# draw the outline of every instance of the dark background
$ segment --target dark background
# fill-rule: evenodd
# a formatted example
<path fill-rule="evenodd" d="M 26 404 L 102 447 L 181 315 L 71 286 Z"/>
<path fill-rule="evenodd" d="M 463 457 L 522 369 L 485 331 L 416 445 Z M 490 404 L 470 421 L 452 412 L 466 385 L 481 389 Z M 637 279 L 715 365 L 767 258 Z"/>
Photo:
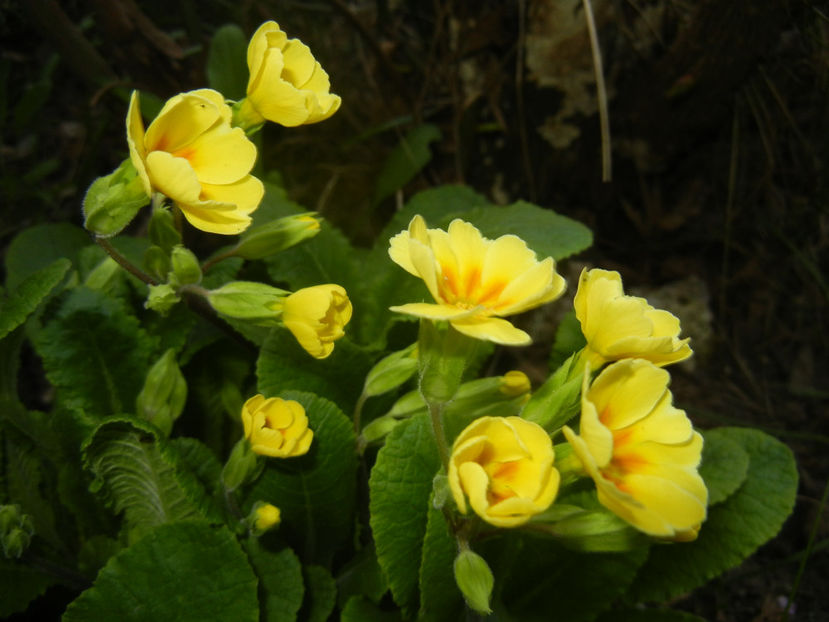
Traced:
<path fill-rule="evenodd" d="M 786 442 L 796 454 L 801 480 L 796 509 L 778 537 L 740 567 L 674 605 L 721 622 L 779 620 L 795 584 L 792 620 L 828 620 L 829 522 L 820 516 L 829 467 L 827 325 L 829 217 L 824 163 L 829 155 L 829 5 L 807 0 L 593 0 L 609 93 L 613 179 L 602 183 L 600 134 L 590 46 L 580 0 L 370 0 L 266 1 L 0 0 L 0 206 L 0 250 L 22 229 L 41 222 L 80 222 L 83 193 L 94 178 L 111 171 L 127 156 L 124 125 L 127 93 L 136 87 L 165 99 L 179 92 L 206 86 L 205 59 L 210 38 L 219 26 L 232 21 L 250 34 L 267 18 L 309 45 L 331 77 L 332 90 L 343 97 L 342 109 L 326 123 L 289 130 L 266 125 L 261 159 L 265 171 L 278 171 L 291 198 L 335 223 L 357 244 L 368 245 L 393 212 L 397 200 L 440 183 L 466 183 L 498 204 L 526 199 L 584 222 L 595 231 L 595 247 L 561 266 L 571 284 L 584 263 L 621 271 L 627 287 L 678 313 L 697 353 L 692 364 L 671 368 L 676 400 L 700 427 L 747 425 L 762 428 Z M 442 131 L 428 166 L 397 196 L 373 206 L 374 180 L 401 135 L 423 121 Z M 514 361 L 537 381 L 546 372 L 544 356 L 529 348 Z M 191 244 L 208 249 L 216 240 L 191 231 Z M 804 567 L 806 545 L 814 529 L 814 546 Z M 52 590 L 45 600 L 58 601 L 67 594 Z"/>

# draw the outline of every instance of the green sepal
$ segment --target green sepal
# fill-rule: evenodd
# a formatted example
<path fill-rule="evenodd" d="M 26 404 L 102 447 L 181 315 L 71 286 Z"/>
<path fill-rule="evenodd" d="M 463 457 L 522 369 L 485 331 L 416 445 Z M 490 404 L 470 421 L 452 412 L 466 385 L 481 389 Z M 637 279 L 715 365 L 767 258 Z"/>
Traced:
<path fill-rule="evenodd" d="M 472 358 L 478 342 L 458 332 L 447 323 L 422 319 L 420 325 L 418 351 L 420 391 L 426 401 L 436 404 L 444 404 L 452 400 L 460 387 L 462 376 L 467 364 Z"/>
<path fill-rule="evenodd" d="M 202 272 L 198 260 L 192 251 L 181 245 L 175 245 L 172 250 L 170 257 L 171 269 L 179 284 L 183 285 L 190 284 L 196 284 L 200 282 L 202 278 Z"/>
<path fill-rule="evenodd" d="M 143 259 L 143 267 L 150 275 L 161 281 L 165 280 L 168 273 L 171 267 L 169 252 L 157 245 L 152 245 L 146 249 Z"/>
<path fill-rule="evenodd" d="M 481 614 L 491 614 L 490 600 L 494 583 L 494 578 L 492 572 L 487 563 L 482 557 L 470 549 L 466 548 L 459 553 L 454 562 L 454 572 L 455 580 L 469 607 Z"/>
<path fill-rule="evenodd" d="M 404 349 L 393 353 L 383 358 L 371 369 L 366 377 L 363 393 L 366 397 L 374 397 L 395 389 L 410 379 L 418 369 L 417 344 L 413 344 Z"/>
<path fill-rule="evenodd" d="M 145 303 L 145 307 L 157 312 L 163 316 L 167 314 L 171 308 L 181 300 L 174 287 L 168 283 L 157 285 L 150 285 L 148 297 Z"/>
<path fill-rule="evenodd" d="M 151 242 L 161 248 L 167 253 L 170 253 L 175 246 L 182 243 L 182 235 L 176 227 L 173 215 L 169 209 L 163 206 L 156 206 L 153 211 L 148 227 L 148 236 Z"/>
<path fill-rule="evenodd" d="M 233 318 L 245 320 L 261 326 L 275 326 L 279 324 L 282 301 L 289 292 L 262 283 L 246 281 L 233 281 L 217 289 L 209 291 L 207 295 L 207 300 L 214 310 L 223 315 Z"/>
<path fill-rule="evenodd" d="M 281 252 L 317 235 L 320 231 L 320 220 L 314 211 L 305 213 L 286 216 L 264 224 L 250 228 L 241 235 L 239 242 L 228 254 L 250 260 L 266 258 Z"/>
<path fill-rule="evenodd" d="M 142 181 L 129 157 L 111 174 L 96 179 L 89 187 L 83 201 L 84 225 L 86 229 L 101 237 L 111 237 L 118 234 L 133 220 L 140 208 L 149 203 L 150 199 L 145 190 Z"/>
<path fill-rule="evenodd" d="M 559 429 L 580 412 L 580 399 L 585 369 L 579 365 L 580 352 L 576 352 L 534 393 L 524 408 L 521 416 L 529 421 L 536 423 L 549 432 L 553 432 Z"/>
<path fill-rule="evenodd" d="M 136 413 L 138 417 L 146 420 L 158 427 L 165 436 L 169 436 L 174 422 L 183 410 L 187 395 L 187 386 L 184 378 L 177 363 L 175 351 L 171 348 L 166 351 L 153 365 L 148 372 L 144 385 L 136 399 Z"/>
<path fill-rule="evenodd" d="M 242 438 L 235 445 L 222 471 L 222 480 L 226 490 L 233 491 L 255 480 L 261 473 L 264 467 L 264 463 L 252 449 L 250 443 L 246 438 Z"/>

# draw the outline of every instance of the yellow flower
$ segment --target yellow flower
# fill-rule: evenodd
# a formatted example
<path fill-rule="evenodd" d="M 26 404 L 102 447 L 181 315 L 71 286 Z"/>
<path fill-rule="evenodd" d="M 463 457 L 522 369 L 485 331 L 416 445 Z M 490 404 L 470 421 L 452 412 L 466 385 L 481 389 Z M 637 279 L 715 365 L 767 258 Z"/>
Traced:
<path fill-rule="evenodd" d="M 527 375 L 523 372 L 519 370 L 513 370 L 508 372 L 501 377 L 500 389 L 501 393 L 509 397 L 513 397 L 526 396 L 528 400 L 531 389 L 531 384 Z"/>
<path fill-rule="evenodd" d="M 513 235 L 504 235 L 495 240 L 486 239 L 473 225 L 458 219 L 452 221 L 447 231 L 426 228 L 425 220 L 419 215 L 413 218 L 408 229 L 390 239 L 389 254 L 392 260 L 410 273 L 423 279 L 436 303 L 413 303 L 392 307 L 394 311 L 434 320 L 448 320 L 456 330 L 468 336 L 507 345 L 526 345 L 532 342 L 530 336 L 501 317 L 519 313 L 554 300 L 564 292 L 565 280 L 556 272 L 554 260 L 549 257 L 539 262 L 523 240 Z"/>
<path fill-rule="evenodd" d="M 278 525 L 281 520 L 281 513 L 279 508 L 269 503 L 264 503 L 255 508 L 255 512 L 254 529 L 260 532 L 264 532 Z"/>
<path fill-rule="evenodd" d="M 255 145 L 246 137 L 242 129 L 230 127 L 231 110 L 220 93 L 206 88 L 177 95 L 168 100 L 158 115 L 145 131 L 140 112 L 137 91 L 132 94 L 127 119 L 127 135 L 131 161 L 137 170 L 147 193 L 160 192 L 174 201 L 191 224 L 200 230 L 221 234 L 236 234 L 247 228 L 251 221 L 249 214 L 257 208 L 264 194 L 264 187 L 261 181 L 249 174 L 254 164 L 257 153 Z"/>
<path fill-rule="evenodd" d="M 650 535 L 681 540 L 693 540 L 706 516 L 707 488 L 698 472 L 703 442 L 701 435 L 694 431 L 684 411 L 673 407 L 668 372 L 643 359 L 627 359 L 608 366 L 588 388 L 589 374 L 585 374 L 579 436 L 566 426 L 562 430 L 585 469 L 596 483 L 599 502 L 639 530 Z"/>
<path fill-rule="evenodd" d="M 545 430 L 536 424 L 514 416 L 506 417 L 482 417 L 474 421 L 464 429 L 454 442 L 448 472 L 449 485 L 458 508 L 462 513 L 467 514 L 467 497 L 474 512 L 487 522 L 499 527 L 514 527 L 525 523 L 534 515 L 544 511 L 551 505 L 558 491 L 560 474 L 553 466 L 554 452 L 551 440 Z"/>
<path fill-rule="evenodd" d="M 313 431 L 308 428 L 308 419 L 301 404 L 295 401 L 278 398 L 266 398 L 258 393 L 244 403 L 241 414 L 245 438 L 249 441 L 254 452 L 261 455 L 284 458 L 298 456 L 307 453 L 313 438 Z"/>
<path fill-rule="evenodd" d="M 606 362 L 627 358 L 644 358 L 660 366 L 684 360 L 693 354 L 687 339 L 679 339 L 680 321 L 669 312 L 653 308 L 645 299 L 624 294 L 621 278 L 618 272 L 598 269 L 582 270 L 577 293 L 574 300 L 575 311 L 587 343 L 584 356 L 594 370 Z"/>
<path fill-rule="evenodd" d="M 276 22 L 268 21 L 260 26 L 251 39 L 247 52 L 247 61 L 250 75 L 247 90 L 247 98 L 242 102 L 239 117 L 241 125 L 248 127 L 256 126 L 267 120 L 290 127 L 319 122 L 332 116 L 340 107 L 341 97 L 330 93 L 330 84 L 328 75 L 314 58 L 308 46 L 297 39 L 289 39 Z"/>
<path fill-rule="evenodd" d="M 322 359 L 330 355 L 334 348 L 334 342 L 344 336 L 344 326 L 350 321 L 352 314 L 352 306 L 343 287 L 335 284 L 325 284 L 301 289 L 287 297 L 282 303 L 282 322 L 293 334 L 302 347 L 315 358 Z"/>

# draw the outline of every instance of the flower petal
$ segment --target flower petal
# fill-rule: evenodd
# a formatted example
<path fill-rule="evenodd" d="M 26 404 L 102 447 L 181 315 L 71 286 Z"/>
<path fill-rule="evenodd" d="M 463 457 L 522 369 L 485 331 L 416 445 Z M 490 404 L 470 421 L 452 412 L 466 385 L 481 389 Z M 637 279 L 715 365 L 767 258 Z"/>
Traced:
<path fill-rule="evenodd" d="M 462 318 L 474 313 L 473 311 L 447 305 L 427 303 L 406 303 L 408 304 L 390 307 L 390 310 L 401 313 L 434 320 L 452 320 L 456 318 Z"/>
<path fill-rule="evenodd" d="M 177 203 L 189 204 L 198 201 L 201 190 L 201 186 L 191 165 L 186 159 L 174 156 L 166 151 L 152 151 L 147 155 L 145 160 L 148 177 L 153 187 Z"/>
<path fill-rule="evenodd" d="M 147 129 L 144 143 L 148 152 L 155 151 L 165 151 L 174 152 L 184 148 L 200 135 L 221 119 L 220 111 L 214 102 L 202 96 L 191 93 L 183 93 L 170 99 L 159 114 Z"/>
<path fill-rule="evenodd" d="M 205 132 L 180 152 L 172 152 L 176 156 L 186 157 L 195 171 L 200 182 L 219 185 L 235 183 L 247 175 L 254 166 L 257 154 L 256 145 L 246 137 L 242 128 L 231 128 L 227 125 L 221 125 Z"/>
<path fill-rule="evenodd" d="M 525 332 L 515 327 L 508 321 L 500 318 L 488 317 L 481 318 L 474 316 L 467 319 L 458 319 L 450 320 L 453 327 L 459 332 L 473 338 L 490 341 L 498 344 L 515 346 L 528 345 L 532 343 L 531 337 Z"/>

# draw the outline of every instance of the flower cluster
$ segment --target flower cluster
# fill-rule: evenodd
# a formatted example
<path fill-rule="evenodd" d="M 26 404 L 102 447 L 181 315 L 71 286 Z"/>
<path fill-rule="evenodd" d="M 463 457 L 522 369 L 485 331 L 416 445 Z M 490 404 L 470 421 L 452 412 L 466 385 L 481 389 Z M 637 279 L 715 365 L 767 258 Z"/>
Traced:
<path fill-rule="evenodd" d="M 581 376 L 581 417 L 578 435 L 569 425 L 562 428 L 579 470 L 594 480 L 599 503 L 637 529 L 651 536 L 681 540 L 694 539 L 706 515 L 707 489 L 698 472 L 703 442 L 683 411 L 673 407 L 668 374 L 662 367 L 691 356 L 688 339 L 679 339 L 680 321 L 667 311 L 655 309 L 644 299 L 625 295 L 619 273 L 596 269 L 582 271 L 573 306 L 587 344 L 570 367 Z M 434 302 L 417 302 L 396 306 L 392 310 L 420 317 L 425 321 L 448 321 L 452 328 L 465 336 L 513 346 L 530 343 L 530 336 L 501 317 L 516 314 L 553 300 L 562 294 L 565 281 L 556 273 L 552 257 L 540 261 L 521 239 L 509 235 L 488 241 L 472 224 L 454 219 L 447 230 L 427 229 L 422 217 L 416 216 L 407 229 L 390 240 L 389 255 L 397 264 L 424 281 Z M 514 416 L 479 416 L 456 437 L 447 463 L 449 485 L 458 510 L 465 515 L 470 508 L 486 522 L 499 527 L 517 527 L 548 510 L 556 497 L 561 479 L 548 431 L 533 422 Z M 591 383 L 592 372 L 610 363 Z"/>

